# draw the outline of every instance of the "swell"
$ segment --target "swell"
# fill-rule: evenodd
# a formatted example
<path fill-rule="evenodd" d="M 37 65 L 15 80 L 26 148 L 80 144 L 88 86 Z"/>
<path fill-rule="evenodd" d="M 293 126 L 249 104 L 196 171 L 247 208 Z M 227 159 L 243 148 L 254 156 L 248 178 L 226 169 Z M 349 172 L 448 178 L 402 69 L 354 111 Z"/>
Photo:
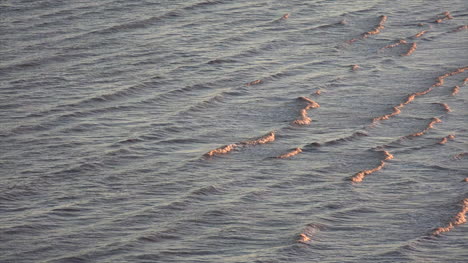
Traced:
<path fill-rule="evenodd" d="M 150 84 L 140 83 L 129 87 L 107 93 L 94 96 L 74 102 L 65 104 L 60 104 L 50 109 L 36 112 L 32 113 L 25 117 L 36 117 L 64 111 L 68 111 L 72 108 L 87 108 L 90 106 L 94 106 L 100 103 L 112 103 L 122 99 L 128 99 L 129 96 L 136 95 L 145 90 L 150 88 Z"/>
<path fill-rule="evenodd" d="M 102 29 L 93 31 L 88 33 L 89 35 L 97 34 L 101 35 L 115 33 L 119 32 L 140 29 L 143 29 L 152 26 L 154 26 L 160 22 L 166 21 L 170 19 L 176 18 L 183 17 L 185 13 L 198 10 L 198 9 L 216 5 L 221 3 L 224 1 L 205 0 L 207 1 L 201 1 L 178 8 L 171 10 L 159 15 L 146 18 L 126 23 L 119 24 Z"/>
<path fill-rule="evenodd" d="M 212 157 L 220 155 L 226 154 L 238 148 L 245 146 L 252 146 L 269 143 L 274 141 L 275 139 L 275 132 L 271 132 L 259 138 L 251 140 L 244 141 L 237 143 L 233 144 L 229 144 L 215 149 L 208 152 L 203 155 L 205 157 Z"/>
<path fill-rule="evenodd" d="M 4 136 L 9 136 L 22 134 L 33 131 L 44 131 L 56 128 L 66 124 L 65 120 L 68 121 L 74 118 L 93 116 L 106 113 L 128 111 L 143 108 L 155 102 L 159 102 L 158 106 L 162 106 L 161 101 L 167 101 L 173 103 L 173 98 L 186 98 L 185 93 L 207 91 L 214 89 L 220 80 L 214 81 L 196 84 L 159 93 L 155 95 L 143 97 L 139 101 L 140 96 L 146 94 L 146 91 L 153 87 L 153 85 L 147 84 L 142 84 L 133 86 L 110 93 L 96 96 L 76 102 L 65 104 L 61 104 L 51 109 L 29 114 L 26 118 L 35 118 L 40 117 L 36 123 L 26 124 L 20 125 L 4 132 Z M 224 92 L 219 95 L 190 107 L 194 110 L 201 109 L 206 106 L 222 101 Z M 111 106 L 105 107 L 107 105 L 114 104 L 121 101 L 125 102 L 123 105 Z M 136 99 L 132 100 L 136 95 Z M 105 106 L 99 107 L 101 105 Z"/>

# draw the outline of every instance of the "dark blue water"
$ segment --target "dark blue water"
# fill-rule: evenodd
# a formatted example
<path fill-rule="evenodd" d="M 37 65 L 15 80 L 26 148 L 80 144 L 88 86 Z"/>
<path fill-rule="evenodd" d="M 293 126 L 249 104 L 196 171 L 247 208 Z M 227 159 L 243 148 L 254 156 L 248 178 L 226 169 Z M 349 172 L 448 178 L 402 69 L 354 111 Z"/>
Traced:
<path fill-rule="evenodd" d="M 0 262 L 465 262 L 468 257 L 467 197 L 468 117 L 468 7 L 465 1 L 278 1 L 170 0 L 149 1 L 48 1 L 4 0 L 0 4 Z M 205 153 L 233 143 L 232 150 L 209 157 Z M 275 158 L 300 147 L 301 153 L 284 159 Z M 321 105 L 312 109 L 302 95 Z M 361 171 L 365 175 L 358 183 L 350 180 Z M 293 122 L 302 118 L 312 121 L 301 126 Z M 269 140 L 254 141 L 271 133 Z M 383 49 L 402 40 L 402 44 Z"/>

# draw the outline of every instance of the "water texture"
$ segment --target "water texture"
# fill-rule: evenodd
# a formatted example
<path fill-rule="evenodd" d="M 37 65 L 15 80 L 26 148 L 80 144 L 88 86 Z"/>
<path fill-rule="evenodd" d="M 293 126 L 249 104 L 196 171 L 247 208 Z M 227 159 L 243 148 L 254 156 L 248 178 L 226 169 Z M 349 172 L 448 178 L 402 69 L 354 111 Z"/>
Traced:
<path fill-rule="evenodd" d="M 48 1 L 5 0 L 0 2 L 0 262 L 311 262 L 465 262 L 468 257 L 468 143 L 468 6 L 465 0 L 429 1 L 328 1 L 324 0 L 296 1 L 158 0 Z"/>

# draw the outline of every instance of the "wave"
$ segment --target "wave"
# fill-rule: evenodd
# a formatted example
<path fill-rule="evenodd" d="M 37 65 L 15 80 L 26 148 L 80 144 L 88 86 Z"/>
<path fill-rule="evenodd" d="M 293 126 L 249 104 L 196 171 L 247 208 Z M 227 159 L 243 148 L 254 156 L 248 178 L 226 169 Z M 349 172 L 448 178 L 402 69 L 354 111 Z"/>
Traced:
<path fill-rule="evenodd" d="M 390 160 L 394 158 L 394 156 L 387 151 L 382 151 L 382 154 L 383 152 L 385 158 L 379 162 L 381 163 L 376 167 L 372 169 L 364 170 L 357 173 L 349 179 L 353 182 L 356 183 L 362 182 L 363 180 L 366 176 L 371 174 L 382 169 L 385 165 L 386 164 L 385 161 Z"/>
<path fill-rule="evenodd" d="M 434 128 L 434 124 L 442 122 L 439 118 L 434 117 L 424 130 L 402 137 L 405 138 L 409 138 L 416 137 L 424 135 L 427 131 L 433 128 Z"/>
<path fill-rule="evenodd" d="M 418 38 L 422 36 L 428 32 L 430 32 L 428 30 L 424 30 L 417 33 L 417 34 L 412 37 L 417 38 Z"/>
<path fill-rule="evenodd" d="M 439 144 L 445 144 L 449 141 L 447 140 L 453 140 L 455 139 L 455 135 L 451 134 L 441 139 L 438 143 Z"/>
<path fill-rule="evenodd" d="M 464 30 L 468 30 L 468 25 L 462 25 L 464 26 L 460 26 L 453 30 L 451 31 L 454 32 L 459 32 Z"/>
<path fill-rule="evenodd" d="M 457 154 L 453 156 L 454 159 L 459 160 L 463 159 L 465 156 L 468 156 L 468 152 L 463 152 L 458 154 Z"/>
<path fill-rule="evenodd" d="M 300 118 L 293 121 L 293 124 L 300 125 L 306 125 L 310 124 L 312 120 L 311 118 L 307 116 L 307 111 L 305 109 L 301 109 L 300 112 Z"/>
<path fill-rule="evenodd" d="M 421 96 L 426 94 L 433 90 L 431 89 L 433 88 L 428 88 L 427 90 L 410 94 L 405 101 L 396 106 L 393 107 L 393 111 L 392 113 L 380 116 L 373 119 L 372 124 L 373 125 L 379 121 L 384 120 L 386 120 L 392 117 L 401 113 L 401 109 L 406 105 L 413 101 L 417 96 Z"/>
<path fill-rule="evenodd" d="M 451 95 L 454 96 L 459 93 L 460 87 L 459 86 L 455 86 L 452 90 Z"/>
<path fill-rule="evenodd" d="M 306 244 L 310 244 L 312 240 L 311 238 L 315 235 L 320 231 L 323 230 L 324 226 L 316 224 L 308 224 L 305 228 L 298 236 L 297 242 Z"/>
<path fill-rule="evenodd" d="M 384 25 L 387 20 L 387 16 L 383 15 L 381 16 L 380 17 L 380 21 L 377 26 L 373 29 L 369 31 L 362 34 L 360 38 L 355 38 L 347 41 L 348 44 L 350 44 L 359 40 L 367 38 L 370 36 L 375 35 L 380 33 L 383 28 L 384 30 Z"/>
<path fill-rule="evenodd" d="M 312 108 L 316 108 L 320 107 L 320 105 L 314 101 L 309 98 L 305 97 L 299 97 L 298 99 L 305 101 L 308 103 L 305 108 L 301 109 L 300 112 L 300 118 L 293 121 L 293 124 L 302 125 L 306 125 L 310 124 L 312 120 L 307 114 L 307 110 Z"/>
<path fill-rule="evenodd" d="M 453 19 L 453 17 L 450 13 L 450 12 L 447 11 L 442 14 L 444 16 L 442 17 L 441 18 L 439 14 L 439 16 L 434 22 L 438 23 L 442 23 L 443 21 Z"/>
<path fill-rule="evenodd" d="M 449 106 L 448 104 L 444 103 L 432 103 L 435 104 L 442 106 L 446 112 L 450 112 L 452 111 Z"/>
<path fill-rule="evenodd" d="M 275 132 L 271 132 L 257 139 L 253 140 L 244 141 L 239 143 L 239 144 L 244 145 L 252 145 L 265 144 L 271 142 L 273 142 L 275 139 Z"/>
<path fill-rule="evenodd" d="M 416 50 L 417 46 L 418 45 L 414 42 L 413 42 L 410 47 L 408 51 L 404 54 L 401 55 L 403 56 L 409 56 Z"/>
<path fill-rule="evenodd" d="M 467 222 L 466 215 L 468 211 L 468 198 L 465 198 L 461 203 L 461 209 L 446 226 L 437 228 L 431 233 L 433 236 L 437 236 L 441 234 L 442 233 L 451 231 L 454 228 L 459 225 L 463 224 Z"/>
<path fill-rule="evenodd" d="M 236 144 L 229 144 L 215 149 L 208 152 L 203 155 L 207 157 L 212 157 L 214 156 L 228 153 L 232 151 L 239 146 Z"/>
<path fill-rule="evenodd" d="M 208 152 L 203 155 L 205 157 L 212 157 L 214 156 L 226 154 L 241 146 L 254 145 L 264 144 L 275 141 L 275 132 L 271 132 L 257 139 L 244 141 L 238 143 L 226 145 L 215 149 Z"/>
<path fill-rule="evenodd" d="M 300 148 L 295 148 L 295 149 L 288 152 L 284 154 L 277 156 L 277 158 L 282 159 L 284 159 L 289 158 L 298 154 L 302 152 L 302 149 Z"/>
<path fill-rule="evenodd" d="M 463 72 L 468 69 L 468 66 L 464 66 L 466 67 L 459 68 L 453 71 L 447 73 L 436 78 L 436 83 L 432 85 L 434 86 L 432 87 L 436 87 L 441 86 L 444 84 L 445 77 L 446 79 L 447 77 L 462 73 Z"/>

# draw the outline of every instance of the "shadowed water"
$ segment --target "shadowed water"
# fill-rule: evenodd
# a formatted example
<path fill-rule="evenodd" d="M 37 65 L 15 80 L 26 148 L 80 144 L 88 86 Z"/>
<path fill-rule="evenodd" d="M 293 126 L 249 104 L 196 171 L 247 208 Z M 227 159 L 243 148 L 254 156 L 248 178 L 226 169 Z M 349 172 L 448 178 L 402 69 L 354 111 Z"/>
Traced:
<path fill-rule="evenodd" d="M 464 262 L 468 256 L 467 191 L 468 119 L 468 7 L 465 1 L 276 1 L 179 0 L 143 1 L 45 1 L 8 0 L 0 2 L 0 233 L 0 262 L 388 262 Z"/>

